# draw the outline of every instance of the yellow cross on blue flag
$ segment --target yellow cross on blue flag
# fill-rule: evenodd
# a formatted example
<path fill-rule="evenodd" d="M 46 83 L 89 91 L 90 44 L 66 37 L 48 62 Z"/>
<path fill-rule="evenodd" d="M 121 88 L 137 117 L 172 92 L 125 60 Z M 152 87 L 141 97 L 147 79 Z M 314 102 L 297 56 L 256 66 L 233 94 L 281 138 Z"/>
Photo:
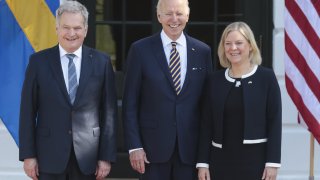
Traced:
<path fill-rule="evenodd" d="M 59 5 L 59 0 L 0 0 L 0 81 L 0 117 L 18 146 L 19 144 L 18 134 L 19 124 L 19 112 L 21 91 L 26 67 L 28 63 L 29 57 L 32 53 L 37 52 L 43 49 L 51 47 L 57 44 L 57 38 L 55 28 L 55 12 Z"/>

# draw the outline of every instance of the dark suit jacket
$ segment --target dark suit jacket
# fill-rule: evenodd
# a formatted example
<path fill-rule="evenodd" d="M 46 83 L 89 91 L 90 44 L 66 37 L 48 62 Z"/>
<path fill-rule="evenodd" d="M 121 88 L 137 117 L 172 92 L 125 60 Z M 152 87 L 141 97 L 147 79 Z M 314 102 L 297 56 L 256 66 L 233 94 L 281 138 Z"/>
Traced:
<path fill-rule="evenodd" d="M 275 163 L 280 165 L 281 155 L 281 136 L 282 122 L 281 120 L 282 114 L 280 89 L 275 75 L 273 71 L 267 68 L 258 65 L 256 72 L 252 75 L 241 80 L 241 85 L 243 89 L 244 123 L 244 132 L 243 136 L 244 144 L 262 143 L 266 143 L 266 163 Z M 203 120 L 199 150 L 199 163 L 209 163 L 209 159 L 210 149 L 215 148 L 223 148 L 223 138 L 224 105 L 231 89 L 235 84 L 226 79 L 225 70 L 220 70 L 209 76 L 206 89 L 203 113 Z"/>
<path fill-rule="evenodd" d="M 114 84 L 114 73 L 108 56 L 93 49 L 83 46 L 81 69 L 79 84 L 74 105 L 70 103 L 68 94 L 64 80 L 60 60 L 59 49 L 56 45 L 55 47 L 41 51 L 32 55 L 28 65 L 22 91 L 20 118 L 19 139 L 20 137 L 19 158 L 21 161 L 27 158 L 35 157 L 38 161 L 40 171 L 48 173 L 62 173 L 65 169 L 69 159 L 72 144 L 81 170 L 85 174 L 95 173 L 97 160 L 115 161 L 116 153 L 115 133 L 116 103 L 116 97 Z"/>
<path fill-rule="evenodd" d="M 187 35 L 186 34 L 187 48 L 187 71 L 185 80 L 181 92 L 177 97 L 170 74 L 161 39 L 160 32 L 150 37 L 145 38 L 132 44 L 128 55 L 127 64 L 128 68 L 125 81 L 125 85 L 123 105 L 124 130 L 127 149 L 143 148 L 146 152 L 147 157 L 150 162 L 164 162 L 168 161 L 172 154 L 177 141 L 180 156 L 183 162 L 189 164 L 194 164 L 196 160 L 198 140 L 199 124 L 199 112 L 200 114 L 199 102 L 205 79 L 208 73 L 212 71 L 212 61 L 210 48 L 205 44 Z"/>

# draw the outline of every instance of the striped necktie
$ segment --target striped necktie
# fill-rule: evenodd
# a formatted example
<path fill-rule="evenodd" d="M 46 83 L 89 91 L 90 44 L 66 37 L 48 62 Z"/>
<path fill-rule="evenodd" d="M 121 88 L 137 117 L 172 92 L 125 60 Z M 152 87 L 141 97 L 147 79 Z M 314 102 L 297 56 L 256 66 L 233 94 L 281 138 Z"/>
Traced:
<path fill-rule="evenodd" d="M 69 59 L 68 68 L 68 79 L 69 91 L 68 89 L 71 104 L 73 104 L 75 99 L 78 86 L 76 70 L 75 65 L 73 61 L 73 60 L 75 56 L 74 54 L 66 54 L 67 58 Z"/>
<path fill-rule="evenodd" d="M 170 54 L 169 70 L 173 80 L 175 91 L 178 96 L 181 90 L 181 70 L 180 61 L 180 57 L 179 53 L 176 48 L 177 42 L 171 42 L 172 48 Z"/>

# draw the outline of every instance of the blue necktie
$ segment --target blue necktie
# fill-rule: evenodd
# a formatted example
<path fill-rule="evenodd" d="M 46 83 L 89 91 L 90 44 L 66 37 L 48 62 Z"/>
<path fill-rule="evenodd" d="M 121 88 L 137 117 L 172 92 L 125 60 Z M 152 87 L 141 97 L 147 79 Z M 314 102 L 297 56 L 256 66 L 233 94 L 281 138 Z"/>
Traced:
<path fill-rule="evenodd" d="M 175 91 L 178 96 L 181 90 L 181 70 L 180 61 L 180 57 L 179 53 L 176 48 L 177 42 L 171 42 L 172 48 L 170 54 L 169 70 L 173 80 Z"/>
<path fill-rule="evenodd" d="M 75 99 L 78 85 L 77 78 L 76 70 L 75 65 L 73 61 L 73 60 L 75 56 L 74 54 L 66 54 L 67 58 L 69 59 L 68 68 L 68 79 L 69 91 L 68 89 L 71 104 L 73 104 Z"/>

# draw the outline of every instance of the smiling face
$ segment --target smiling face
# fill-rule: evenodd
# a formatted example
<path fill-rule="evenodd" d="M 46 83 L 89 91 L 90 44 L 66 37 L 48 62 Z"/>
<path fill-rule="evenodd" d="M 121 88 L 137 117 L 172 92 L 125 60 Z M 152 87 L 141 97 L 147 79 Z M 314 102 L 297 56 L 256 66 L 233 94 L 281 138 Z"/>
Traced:
<path fill-rule="evenodd" d="M 227 58 L 232 65 L 237 65 L 245 63 L 250 63 L 250 59 L 249 58 L 250 52 L 252 49 L 250 44 L 246 38 L 238 31 L 231 31 L 226 37 L 224 44 L 225 54 Z"/>
<path fill-rule="evenodd" d="M 161 3 L 158 8 L 157 14 L 158 20 L 162 25 L 163 30 L 169 38 L 175 41 L 179 38 L 187 23 L 189 18 L 189 11 L 188 4 L 187 0 L 161 0 Z"/>
<path fill-rule="evenodd" d="M 83 16 L 79 13 L 74 13 L 64 12 L 61 16 L 59 23 L 56 27 L 58 38 L 59 43 L 62 47 L 64 49 L 69 53 L 71 53 L 77 50 L 83 43 L 87 33 L 87 28 L 85 25 Z"/>

